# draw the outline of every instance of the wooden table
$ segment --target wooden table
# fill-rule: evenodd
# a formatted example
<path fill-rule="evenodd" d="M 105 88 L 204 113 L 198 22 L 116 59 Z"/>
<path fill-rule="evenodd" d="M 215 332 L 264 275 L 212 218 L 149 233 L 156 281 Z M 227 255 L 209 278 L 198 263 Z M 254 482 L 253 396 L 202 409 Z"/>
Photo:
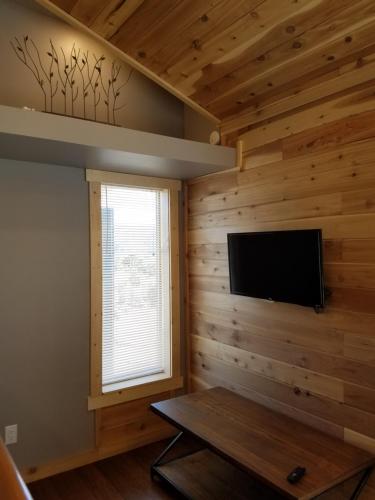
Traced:
<path fill-rule="evenodd" d="M 152 466 L 152 476 L 166 481 L 186 497 L 197 499 L 272 499 L 276 498 L 311 499 L 357 475 L 347 499 L 357 498 L 375 462 L 369 453 L 264 407 L 223 388 L 218 387 L 150 405 L 153 411 L 182 431 Z M 165 462 L 165 457 L 186 435 L 195 437 L 202 446 L 200 450 Z M 296 466 L 306 467 L 306 475 L 296 484 L 290 484 L 286 478 Z"/>
<path fill-rule="evenodd" d="M 33 500 L 23 479 L 1 438 L 0 439 L 0 498 L 3 500 Z"/>

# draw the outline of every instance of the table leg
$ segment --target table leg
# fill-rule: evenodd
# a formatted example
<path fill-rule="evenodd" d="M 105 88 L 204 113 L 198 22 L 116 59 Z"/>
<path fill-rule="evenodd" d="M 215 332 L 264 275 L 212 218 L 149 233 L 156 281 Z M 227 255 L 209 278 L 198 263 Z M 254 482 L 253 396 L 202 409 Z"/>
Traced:
<path fill-rule="evenodd" d="M 162 460 L 167 454 L 176 444 L 182 437 L 183 436 L 183 432 L 182 431 L 173 438 L 173 439 L 163 451 L 157 458 L 151 466 L 151 471 L 150 469 L 151 475 L 151 477 L 153 480 L 156 474 L 155 471 L 155 467 L 159 465 L 161 465 L 160 464 Z"/>
<path fill-rule="evenodd" d="M 371 474 L 373 470 L 373 467 L 369 467 L 371 468 L 366 469 L 362 477 L 349 500 L 357 500 L 359 497 Z"/>

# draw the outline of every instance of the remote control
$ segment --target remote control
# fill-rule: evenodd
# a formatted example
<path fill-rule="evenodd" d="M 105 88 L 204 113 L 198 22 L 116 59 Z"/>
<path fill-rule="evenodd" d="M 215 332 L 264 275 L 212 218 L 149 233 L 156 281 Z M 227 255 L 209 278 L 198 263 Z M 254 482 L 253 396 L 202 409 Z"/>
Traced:
<path fill-rule="evenodd" d="M 296 468 L 292 470 L 292 472 L 288 475 L 287 479 L 289 483 L 294 484 L 298 482 L 304 476 L 306 472 L 306 469 L 303 467 L 296 467 Z"/>

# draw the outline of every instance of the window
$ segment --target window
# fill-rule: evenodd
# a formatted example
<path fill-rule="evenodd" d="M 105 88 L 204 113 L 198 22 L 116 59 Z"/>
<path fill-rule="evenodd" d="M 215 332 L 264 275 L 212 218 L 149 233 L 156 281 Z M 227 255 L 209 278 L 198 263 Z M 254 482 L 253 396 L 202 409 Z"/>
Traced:
<path fill-rule="evenodd" d="M 92 322 L 91 355 L 91 394 L 88 408 L 93 409 L 181 387 L 182 383 L 179 370 L 179 287 L 178 242 L 178 181 L 87 170 L 87 179 L 90 183 L 91 273 L 91 316 Z"/>
<path fill-rule="evenodd" d="M 138 384 L 147 381 L 170 377 L 170 268 L 168 191 L 157 189 L 147 189 L 101 184 L 102 245 L 103 292 L 102 377 L 103 392 Z"/>

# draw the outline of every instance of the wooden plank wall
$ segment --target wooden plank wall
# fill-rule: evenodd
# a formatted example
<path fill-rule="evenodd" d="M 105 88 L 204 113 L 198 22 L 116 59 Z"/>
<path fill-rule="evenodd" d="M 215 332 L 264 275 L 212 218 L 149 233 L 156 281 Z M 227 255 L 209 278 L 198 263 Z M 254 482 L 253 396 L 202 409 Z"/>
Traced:
<path fill-rule="evenodd" d="M 131 449 L 164 439 L 176 434 L 176 430 L 170 425 L 151 411 L 150 404 L 159 401 L 173 397 L 172 392 L 168 392 L 156 395 L 117 405 L 104 408 L 96 411 L 96 425 L 97 447 L 102 450 L 115 452 L 118 450 Z"/>
<path fill-rule="evenodd" d="M 190 303 L 191 380 L 194 389 L 218 385 L 225 386 L 259 402 L 341 438 L 375 452 L 375 105 L 374 88 L 353 88 L 343 97 L 317 103 L 251 128 L 238 137 L 244 142 L 244 168 L 192 180 L 189 186 L 189 271 Z M 230 295 L 229 286 L 226 237 L 228 232 L 254 231 L 304 228 L 319 228 L 323 229 L 326 284 L 333 290 L 324 314 L 317 314 L 309 308 Z M 368 498 L 375 498 L 375 489 L 367 489 Z"/>

